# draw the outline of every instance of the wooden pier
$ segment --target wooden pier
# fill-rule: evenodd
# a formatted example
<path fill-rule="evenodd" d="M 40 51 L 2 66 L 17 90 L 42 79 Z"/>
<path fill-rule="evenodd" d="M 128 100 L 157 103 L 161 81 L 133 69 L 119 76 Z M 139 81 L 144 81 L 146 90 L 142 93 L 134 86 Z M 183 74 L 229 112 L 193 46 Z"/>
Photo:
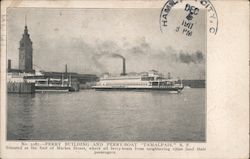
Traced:
<path fill-rule="evenodd" d="M 10 93 L 15 93 L 24 94 L 35 93 L 35 83 L 19 82 L 8 82 L 7 85 L 7 92 Z"/>

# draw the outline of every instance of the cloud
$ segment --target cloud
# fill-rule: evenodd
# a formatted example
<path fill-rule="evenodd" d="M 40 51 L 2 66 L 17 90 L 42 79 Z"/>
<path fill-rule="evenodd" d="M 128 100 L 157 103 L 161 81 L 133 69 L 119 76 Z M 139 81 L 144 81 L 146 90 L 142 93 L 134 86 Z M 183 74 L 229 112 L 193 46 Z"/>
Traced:
<path fill-rule="evenodd" d="M 111 58 L 126 58 L 127 68 L 128 72 L 142 72 L 154 69 L 166 74 L 170 71 L 173 75 L 185 78 L 194 79 L 201 78 L 205 78 L 205 57 L 204 53 L 198 50 L 194 52 L 184 52 L 180 50 L 176 50 L 169 46 L 169 47 L 157 49 L 151 47 L 151 46 L 144 38 L 140 38 L 143 40 L 138 40 L 134 43 L 125 41 L 126 45 L 116 43 L 112 41 L 98 41 L 98 45 L 95 47 L 97 48 L 94 54 L 92 54 L 94 61 L 98 68 L 105 68 L 105 72 L 109 72 L 112 74 L 120 74 L 122 65 L 121 66 L 121 61 L 113 59 Z"/>
<path fill-rule="evenodd" d="M 192 63 L 200 63 L 204 61 L 204 57 L 201 51 L 197 51 L 194 53 L 190 53 L 192 54 L 180 52 L 179 57 L 178 55 L 178 59 L 180 62 L 189 64 Z"/>
<path fill-rule="evenodd" d="M 135 46 L 133 46 L 127 50 L 131 55 L 146 55 L 150 54 L 151 47 L 149 43 L 147 42 L 146 41 L 145 37 L 141 37 L 143 38 L 138 39 L 134 45 Z"/>
<path fill-rule="evenodd" d="M 36 51 L 34 51 L 35 59 L 35 64 L 42 67 L 44 70 L 53 71 L 63 71 L 64 67 L 64 64 L 68 64 L 70 71 L 81 73 L 93 73 L 98 75 L 108 71 L 112 74 L 120 74 L 122 70 L 122 62 L 115 58 L 126 58 L 127 68 L 127 72 L 142 72 L 154 69 L 166 75 L 169 71 L 174 76 L 178 76 L 184 78 L 197 78 L 204 77 L 205 67 L 205 58 L 204 53 L 200 51 L 190 52 L 185 52 L 173 49 L 172 47 L 160 48 L 152 48 L 150 44 L 142 38 L 134 42 L 130 41 L 124 41 L 125 47 L 123 43 L 117 43 L 111 40 L 107 41 L 96 40 L 96 42 L 92 44 L 87 43 L 83 38 L 74 38 L 68 39 L 65 37 L 58 37 L 58 41 L 60 38 L 60 43 L 47 44 L 49 40 L 44 40 L 44 42 L 39 44 L 40 48 Z M 50 52 L 50 58 L 43 56 L 43 52 Z M 40 60 L 36 60 L 38 56 Z M 48 47 L 41 47 L 45 45 Z"/>
<path fill-rule="evenodd" d="M 114 58 L 119 58 L 124 59 L 126 58 L 121 55 L 116 53 L 113 53 L 109 55 Z"/>

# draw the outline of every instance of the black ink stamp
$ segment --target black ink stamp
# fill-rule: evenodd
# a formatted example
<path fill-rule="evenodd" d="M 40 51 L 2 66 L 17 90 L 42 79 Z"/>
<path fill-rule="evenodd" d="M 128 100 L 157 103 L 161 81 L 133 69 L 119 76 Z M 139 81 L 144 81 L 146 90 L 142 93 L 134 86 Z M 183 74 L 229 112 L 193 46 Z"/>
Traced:
<path fill-rule="evenodd" d="M 163 7 L 161 11 L 159 24 L 160 22 L 160 29 L 163 34 L 167 28 L 168 30 L 169 25 L 167 24 L 172 23 L 168 21 L 168 17 L 171 11 L 172 10 L 177 8 L 177 7 L 184 10 L 187 14 L 180 24 L 175 27 L 174 31 L 182 34 L 186 36 L 192 36 L 193 32 L 193 28 L 195 24 L 195 18 L 199 13 L 201 9 L 205 9 L 206 10 L 207 20 L 207 24 L 208 32 L 211 34 L 216 35 L 216 34 L 218 30 L 218 19 L 216 11 L 214 7 L 210 1 L 208 0 L 197 0 L 193 1 L 175 0 L 168 0 Z"/>

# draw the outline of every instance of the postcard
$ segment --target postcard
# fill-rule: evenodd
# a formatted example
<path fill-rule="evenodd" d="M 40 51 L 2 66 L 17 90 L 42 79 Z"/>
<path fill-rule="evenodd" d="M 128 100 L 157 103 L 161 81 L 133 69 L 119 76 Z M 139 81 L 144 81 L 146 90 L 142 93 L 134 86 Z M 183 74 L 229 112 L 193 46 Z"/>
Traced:
<path fill-rule="evenodd" d="M 42 0 L 38 1 L 28 0 L 6 0 L 1 2 L 1 158 L 162 158 L 249 158 L 249 1 L 175 0 L 144 1 L 140 0 L 108 1 L 56 1 Z"/>

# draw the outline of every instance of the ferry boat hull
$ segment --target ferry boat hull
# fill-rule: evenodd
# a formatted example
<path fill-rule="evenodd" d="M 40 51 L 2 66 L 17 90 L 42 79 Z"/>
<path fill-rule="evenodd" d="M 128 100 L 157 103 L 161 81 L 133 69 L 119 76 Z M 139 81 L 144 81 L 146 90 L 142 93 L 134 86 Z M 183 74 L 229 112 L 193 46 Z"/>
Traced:
<path fill-rule="evenodd" d="M 36 92 L 69 92 L 70 91 L 70 87 L 66 87 L 60 86 L 62 87 L 54 86 L 36 86 L 35 89 Z"/>
<path fill-rule="evenodd" d="M 132 90 L 139 91 L 164 91 L 173 92 L 177 92 L 177 93 L 182 91 L 183 87 L 178 88 L 162 87 L 109 87 L 97 86 L 93 86 L 92 88 L 98 91 L 130 91 L 128 90 L 134 91 Z"/>

